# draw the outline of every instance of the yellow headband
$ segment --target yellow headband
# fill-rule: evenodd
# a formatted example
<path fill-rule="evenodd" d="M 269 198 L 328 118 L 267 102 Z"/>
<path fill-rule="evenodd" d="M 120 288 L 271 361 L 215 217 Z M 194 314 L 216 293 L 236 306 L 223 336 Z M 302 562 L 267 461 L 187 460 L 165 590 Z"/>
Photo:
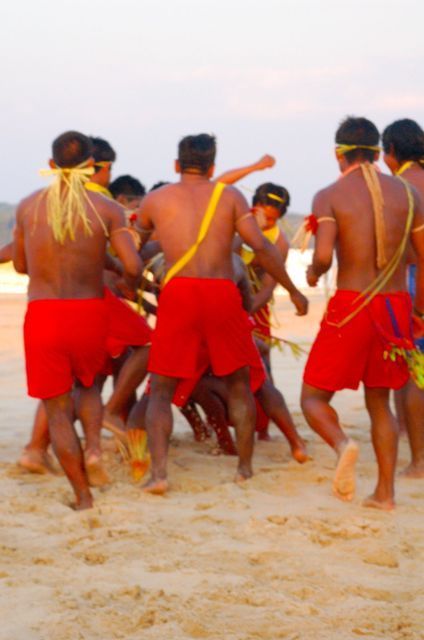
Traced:
<path fill-rule="evenodd" d="M 286 201 L 284 199 L 277 195 L 272 193 L 268 193 L 266 194 L 268 198 L 275 200 L 283 204 L 285 204 Z"/>
<path fill-rule="evenodd" d="M 104 168 L 108 168 L 112 165 L 112 161 L 97 161 L 99 162 L 95 162 L 95 166 Z"/>
<path fill-rule="evenodd" d="M 371 150 L 376 152 L 380 152 L 381 148 L 377 145 L 372 146 L 368 145 L 352 144 L 351 145 L 347 144 L 336 144 L 336 151 L 338 155 L 343 155 L 353 150 L 360 149 Z"/>
<path fill-rule="evenodd" d="M 89 176 L 93 175 L 95 171 L 93 166 L 87 164 L 87 161 L 85 161 L 74 167 L 63 167 L 57 166 L 54 168 L 39 169 L 39 174 L 43 176 L 51 176 L 68 177 L 71 175 L 79 177 L 82 180 L 88 180 Z"/>

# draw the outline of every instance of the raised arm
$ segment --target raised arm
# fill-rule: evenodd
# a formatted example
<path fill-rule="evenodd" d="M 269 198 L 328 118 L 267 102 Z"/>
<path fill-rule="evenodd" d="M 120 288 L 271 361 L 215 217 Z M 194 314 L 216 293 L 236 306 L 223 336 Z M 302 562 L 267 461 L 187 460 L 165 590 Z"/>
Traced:
<path fill-rule="evenodd" d="M 270 155 L 264 155 L 256 162 L 250 165 L 244 167 L 232 169 L 215 178 L 215 181 L 227 184 L 233 184 L 250 174 L 254 172 L 274 167 L 276 161 L 274 157 Z"/>
<path fill-rule="evenodd" d="M 318 221 L 318 226 L 315 241 L 315 246 L 311 265 L 307 268 L 307 272 L 306 276 L 308 284 L 312 287 L 316 286 L 320 277 L 329 270 L 332 264 L 333 256 L 337 235 L 337 225 L 334 213 L 331 207 L 329 191 L 327 189 L 316 194 L 313 202 L 312 211 Z"/>
<path fill-rule="evenodd" d="M 13 249 L 12 253 L 13 257 L 13 263 L 15 270 L 19 273 L 27 274 L 27 263 L 25 250 L 23 218 L 24 214 L 24 207 L 22 203 L 18 207 L 16 213 L 16 222 L 14 232 Z"/>
<path fill-rule="evenodd" d="M 236 198 L 235 213 L 235 223 L 237 231 L 243 240 L 252 248 L 255 253 L 255 258 L 262 268 L 287 290 L 294 305 L 297 311 L 297 315 L 303 315 L 307 314 L 308 302 L 304 295 L 295 287 L 285 268 L 284 261 L 279 250 L 264 237 L 253 215 L 249 213 L 247 203 L 244 197 L 234 189 Z"/>

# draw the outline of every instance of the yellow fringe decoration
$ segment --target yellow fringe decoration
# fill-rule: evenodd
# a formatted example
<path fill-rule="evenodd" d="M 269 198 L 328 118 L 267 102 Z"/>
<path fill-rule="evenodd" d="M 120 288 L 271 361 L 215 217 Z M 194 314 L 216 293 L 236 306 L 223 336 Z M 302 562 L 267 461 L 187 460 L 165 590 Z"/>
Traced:
<path fill-rule="evenodd" d="M 395 362 L 398 356 L 404 359 L 407 365 L 411 377 L 419 389 L 424 389 L 424 353 L 417 348 L 411 349 L 406 349 L 393 346 L 392 348 L 384 353 L 384 359 L 389 359 Z"/>
<path fill-rule="evenodd" d="M 383 211 L 384 201 L 380 183 L 375 167 L 368 163 L 361 163 L 360 167 L 371 197 L 374 214 L 376 245 L 376 263 L 378 268 L 381 269 L 385 267 L 387 263 L 387 259 L 385 251 L 386 241 L 386 230 Z"/>
<path fill-rule="evenodd" d="M 130 465 L 132 478 L 135 482 L 139 482 L 145 475 L 150 465 L 150 455 L 147 448 L 147 434 L 145 430 L 139 429 L 130 429 L 127 433 L 127 438 L 125 444 L 118 440 L 117 441 L 123 460 Z"/>
<path fill-rule="evenodd" d="M 44 176 L 55 176 L 55 181 L 46 189 L 42 193 L 46 198 L 47 221 L 52 230 L 53 235 L 56 241 L 63 245 L 68 236 L 74 242 L 76 238 L 76 227 L 81 225 L 86 236 L 92 236 L 91 222 L 87 215 L 87 204 L 94 212 L 102 226 L 104 233 L 108 236 L 107 228 L 88 197 L 86 192 L 85 185 L 95 169 L 90 166 L 85 162 L 71 168 L 57 167 L 53 169 L 40 169 L 40 174 Z"/>

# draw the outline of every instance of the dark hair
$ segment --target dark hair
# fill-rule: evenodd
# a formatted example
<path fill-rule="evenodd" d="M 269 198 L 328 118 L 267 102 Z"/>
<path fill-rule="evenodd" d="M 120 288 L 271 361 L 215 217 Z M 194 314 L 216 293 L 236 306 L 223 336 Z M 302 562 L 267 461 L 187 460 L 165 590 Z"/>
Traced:
<path fill-rule="evenodd" d="M 120 195 L 123 195 L 129 197 L 143 197 L 146 192 L 144 185 L 137 179 L 129 175 L 124 175 L 118 177 L 109 184 L 108 189 L 112 194 L 115 199 Z"/>
<path fill-rule="evenodd" d="M 185 136 L 179 143 L 178 148 L 178 158 L 182 172 L 192 171 L 202 174 L 206 174 L 209 168 L 214 164 L 216 152 L 216 141 L 215 137 L 207 134 Z"/>
<path fill-rule="evenodd" d="M 394 155 L 399 162 L 412 161 L 418 161 L 424 169 L 424 132 L 416 122 L 410 119 L 402 119 L 394 122 L 385 128 L 382 138 L 384 152 L 389 154 L 392 149 Z"/>
<path fill-rule="evenodd" d="M 288 191 L 283 187 L 269 182 L 261 185 L 257 188 L 254 194 L 252 203 L 254 207 L 259 204 L 272 206 L 279 211 L 279 217 L 281 217 L 285 214 L 290 203 L 290 196 Z M 272 195 L 277 196 L 273 199 Z"/>
<path fill-rule="evenodd" d="M 116 153 L 109 143 L 105 140 L 99 137 L 90 136 L 91 141 L 93 150 L 92 153 L 95 163 L 100 162 L 114 162 L 116 159 Z M 102 167 L 94 167 L 98 170 Z"/>
<path fill-rule="evenodd" d="M 171 183 L 164 181 L 159 181 L 152 186 L 149 191 L 151 191 L 150 192 L 160 188 Z"/>
<path fill-rule="evenodd" d="M 357 145 L 376 146 L 379 144 L 380 136 L 376 126 L 366 118 L 349 116 L 340 124 L 336 132 L 335 139 L 336 144 Z M 344 156 L 350 164 L 358 160 L 365 160 L 371 163 L 374 161 L 375 151 L 368 149 L 363 149 L 359 148 L 346 152 Z"/>
<path fill-rule="evenodd" d="M 75 131 L 67 131 L 56 138 L 52 144 L 52 157 L 57 166 L 66 168 L 70 167 L 74 167 L 82 163 L 92 156 L 93 151 L 91 141 L 87 136 Z"/>

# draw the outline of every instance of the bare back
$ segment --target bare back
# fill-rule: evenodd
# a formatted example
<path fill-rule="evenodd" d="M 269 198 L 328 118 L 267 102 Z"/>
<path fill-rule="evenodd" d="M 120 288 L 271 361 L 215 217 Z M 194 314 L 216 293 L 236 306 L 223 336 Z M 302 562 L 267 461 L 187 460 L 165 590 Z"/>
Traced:
<path fill-rule="evenodd" d="M 37 192 L 22 201 L 18 208 L 15 238 L 15 265 L 17 270 L 27 272 L 30 279 L 28 294 L 29 299 L 51 299 L 94 298 L 103 296 L 103 273 L 107 240 L 107 235 L 120 228 L 125 226 L 125 219 L 120 206 L 100 195 L 91 192 L 86 194 L 92 205 L 86 203 L 86 214 L 93 234 L 87 235 L 79 222 L 76 227 L 74 241 L 67 237 L 64 244 L 58 243 L 47 220 L 45 191 Z"/>
<path fill-rule="evenodd" d="M 318 218 L 335 218 L 335 224 L 330 221 L 324 221 L 318 226 L 316 252 L 328 252 L 334 245 L 338 260 L 338 271 L 337 288 L 347 290 L 362 291 L 373 282 L 380 272 L 376 265 L 376 247 L 374 214 L 371 197 L 360 167 L 316 195 L 314 202 L 313 211 Z M 385 244 L 385 252 L 388 262 L 393 257 L 403 238 L 408 214 L 408 200 L 405 185 L 397 178 L 382 174 L 378 176 L 384 200 Z M 382 290 L 387 292 L 394 291 L 402 291 L 406 289 L 406 254 L 404 254 L 397 268 Z M 415 207 L 414 220 L 421 219 L 422 213 L 415 198 Z"/>
<path fill-rule="evenodd" d="M 167 269 L 177 262 L 181 257 L 196 241 L 203 218 L 216 184 L 201 176 L 183 176 L 181 182 L 166 186 L 150 194 L 143 200 L 140 211 L 140 225 L 154 227 L 157 239 L 163 250 Z M 248 206 L 243 196 L 234 187 L 225 187 L 206 236 L 192 259 L 178 274 L 178 276 L 208 278 L 233 278 L 232 245 L 238 219 L 248 211 Z"/>

